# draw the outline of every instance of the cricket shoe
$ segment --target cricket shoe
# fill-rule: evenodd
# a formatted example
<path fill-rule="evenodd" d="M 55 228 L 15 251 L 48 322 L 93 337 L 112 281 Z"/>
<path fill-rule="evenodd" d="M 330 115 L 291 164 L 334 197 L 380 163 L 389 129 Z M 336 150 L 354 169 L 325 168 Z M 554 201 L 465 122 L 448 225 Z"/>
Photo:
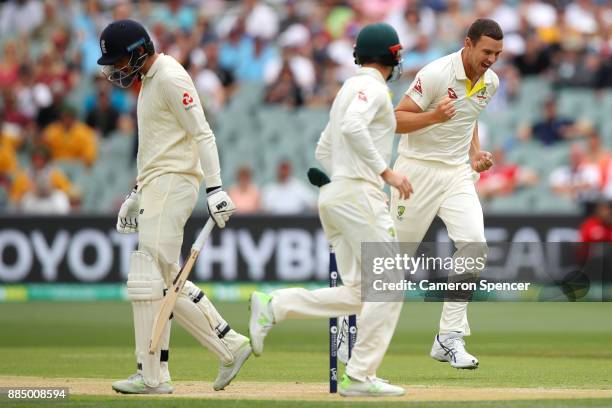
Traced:
<path fill-rule="evenodd" d="M 216 391 L 223 390 L 236 376 L 246 361 L 252 353 L 252 350 L 249 339 L 245 337 L 245 341 L 234 354 L 234 359 L 232 363 L 228 364 L 220 363 L 218 375 L 213 385 L 213 389 Z"/>
<path fill-rule="evenodd" d="M 460 369 L 474 369 L 478 368 L 479 363 L 477 358 L 467 352 L 465 348 L 465 342 L 461 333 L 448 333 L 450 334 L 439 335 L 441 334 L 436 335 L 431 349 L 430 356 L 436 360 L 443 362 L 449 362 L 452 367 Z"/>
<path fill-rule="evenodd" d="M 339 389 L 339 394 L 346 397 L 373 397 L 396 396 L 401 396 L 405 394 L 405 390 L 400 387 L 392 385 L 385 381 L 376 377 L 372 378 L 367 378 L 366 381 L 357 381 L 344 374 Z"/>
<path fill-rule="evenodd" d="M 141 373 L 135 373 L 127 379 L 114 382 L 112 385 L 113 390 L 119 393 L 128 394 L 169 394 L 173 393 L 173 388 L 170 381 L 161 382 L 157 387 L 148 387 L 145 383 Z"/>
<path fill-rule="evenodd" d="M 250 300 L 250 310 L 251 312 L 249 324 L 249 330 L 250 334 L 252 351 L 254 355 L 258 357 L 262 354 L 264 346 L 264 339 L 274 324 L 274 319 L 271 306 L 272 297 L 264 293 L 256 291 L 252 293 Z"/>

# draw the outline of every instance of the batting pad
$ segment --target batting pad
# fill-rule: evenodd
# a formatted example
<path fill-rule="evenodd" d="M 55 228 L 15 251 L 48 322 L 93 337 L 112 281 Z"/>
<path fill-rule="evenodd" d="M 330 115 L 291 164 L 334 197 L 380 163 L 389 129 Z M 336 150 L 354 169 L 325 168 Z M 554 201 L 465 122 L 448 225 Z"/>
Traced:
<path fill-rule="evenodd" d="M 152 355 L 148 354 L 148 349 L 155 318 L 161 305 L 164 294 L 165 284 L 157 265 L 149 254 L 139 251 L 134 251 L 131 256 L 130 263 L 130 270 L 128 275 L 127 290 L 128 296 L 132 303 L 134 321 L 136 352 L 137 361 L 146 385 L 152 387 L 157 387 L 160 382 L 160 348 Z M 161 338 L 169 338 L 170 325 L 167 324 L 165 330 L 168 330 L 167 337 L 165 331 Z"/>
<path fill-rule="evenodd" d="M 191 282 L 187 281 L 184 286 L 181 293 L 178 298 L 174 310 L 174 316 L 177 322 L 182 326 L 205 347 L 214 353 L 225 364 L 233 363 L 233 355 L 232 351 L 241 346 L 245 338 L 230 328 L 228 323 L 223 319 L 214 306 L 201 290 Z"/>

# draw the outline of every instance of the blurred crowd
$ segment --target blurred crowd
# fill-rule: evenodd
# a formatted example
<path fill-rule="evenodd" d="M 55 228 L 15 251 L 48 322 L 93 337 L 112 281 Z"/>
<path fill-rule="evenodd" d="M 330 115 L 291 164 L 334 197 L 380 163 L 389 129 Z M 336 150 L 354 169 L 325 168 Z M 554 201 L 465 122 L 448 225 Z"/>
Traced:
<path fill-rule="evenodd" d="M 342 81 L 355 71 L 352 47 L 360 27 L 370 22 L 385 21 L 396 27 L 403 45 L 404 82 L 408 83 L 417 71 L 429 62 L 461 47 L 467 27 L 477 17 L 495 18 L 505 32 L 504 53 L 494 68 L 501 78 L 501 86 L 489 109 L 499 113 L 512 104 L 522 80 L 533 76 L 553 83 L 555 89 L 571 88 L 590 89 L 597 94 L 612 90 L 612 2 L 605 0 L 259 0 L 230 1 L 214 0 L 127 1 L 115 0 L 13 0 L 0 3 L 0 210 L 55 213 L 82 211 L 83 186 L 62 172 L 60 162 L 79 161 L 86 170 L 111 157 L 101 157 L 101 146 L 115 138 L 131 138 L 132 156 L 136 149 L 135 104 L 138 88 L 125 91 L 111 86 L 101 75 L 95 60 L 99 57 L 98 35 L 111 20 L 127 18 L 138 20 L 148 28 L 157 50 L 176 57 L 191 73 L 211 123 L 245 81 L 266 84 L 264 102 L 299 109 L 329 106 Z M 579 201 L 612 196 L 612 162 L 606 141 L 612 140 L 601 135 L 601 124 L 576 121 L 558 115 L 554 94 L 544 104 L 538 121 L 521 123 L 512 137 L 517 144 L 528 140 L 548 147 L 561 142 L 569 145 L 567 162 L 547 175 L 550 192 Z M 315 208 L 316 191 L 291 174 L 291 162 L 279 162 L 276 181 L 260 187 L 256 186 L 257 168 L 241 167 L 235 175 L 223 175 L 236 180 L 230 191 L 241 212 L 301 213 Z M 506 196 L 542 182 L 542 175 L 505 158 L 510 143 L 487 146 L 495 152 L 497 166 L 483 175 L 477 185 L 483 200 Z"/>

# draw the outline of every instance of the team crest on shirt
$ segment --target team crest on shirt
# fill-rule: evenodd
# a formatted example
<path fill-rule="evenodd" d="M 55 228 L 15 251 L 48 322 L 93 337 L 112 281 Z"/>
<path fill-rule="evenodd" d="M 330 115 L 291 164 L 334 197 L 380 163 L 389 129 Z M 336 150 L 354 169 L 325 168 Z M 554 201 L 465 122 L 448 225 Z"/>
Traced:
<path fill-rule="evenodd" d="M 458 97 L 456 93 L 452 88 L 447 88 L 448 96 L 450 99 L 458 99 Z"/>
<path fill-rule="evenodd" d="M 359 92 L 358 90 L 357 96 L 361 101 L 366 102 L 368 101 L 366 94 L 361 90 Z"/>
<path fill-rule="evenodd" d="M 486 105 L 490 97 L 487 91 L 487 87 L 484 87 L 477 93 L 475 97 L 478 104 L 482 106 Z"/>
<path fill-rule="evenodd" d="M 397 218 L 401 220 L 403 215 L 405 212 L 405 206 L 399 205 L 401 206 L 398 206 L 397 214 Z"/>
<path fill-rule="evenodd" d="M 193 97 L 187 92 L 184 92 L 183 94 L 182 103 L 184 106 L 186 111 L 194 107 L 195 105 Z"/>
<path fill-rule="evenodd" d="M 419 78 L 417 78 L 417 80 L 413 88 L 415 92 L 416 92 L 421 96 L 423 96 L 423 93 L 421 79 Z"/>

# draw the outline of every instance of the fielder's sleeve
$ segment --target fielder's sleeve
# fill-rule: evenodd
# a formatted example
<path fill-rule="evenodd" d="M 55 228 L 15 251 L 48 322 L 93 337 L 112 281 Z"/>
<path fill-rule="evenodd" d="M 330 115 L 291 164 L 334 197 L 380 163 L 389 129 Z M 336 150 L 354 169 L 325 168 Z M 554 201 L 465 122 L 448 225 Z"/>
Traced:
<path fill-rule="evenodd" d="M 315 157 L 319 162 L 327 173 L 331 176 L 332 170 L 332 158 L 331 154 L 332 150 L 332 141 L 330 132 L 329 128 L 330 128 L 329 122 L 322 133 L 315 150 Z"/>
<path fill-rule="evenodd" d="M 372 121 L 383 102 L 382 99 L 383 96 L 374 90 L 360 89 L 355 94 L 342 120 L 340 129 L 347 142 L 355 151 L 365 163 L 369 167 L 377 174 L 381 174 L 388 166 L 376 148 L 369 132 L 368 127 Z"/>
<path fill-rule="evenodd" d="M 163 95 L 167 103 L 180 125 L 196 142 L 204 176 L 204 181 L 207 188 L 222 186 L 218 153 L 215 137 L 205 117 L 202 105 L 197 92 L 190 77 L 185 73 L 180 72 L 173 76 L 168 76 L 162 81 L 163 85 Z"/>
<path fill-rule="evenodd" d="M 422 111 L 426 111 L 432 102 L 436 100 L 436 95 L 438 91 L 439 79 L 434 71 L 430 66 L 427 66 L 420 70 L 417 74 L 411 85 L 405 93 L 405 95 L 409 97 L 420 107 Z"/>

